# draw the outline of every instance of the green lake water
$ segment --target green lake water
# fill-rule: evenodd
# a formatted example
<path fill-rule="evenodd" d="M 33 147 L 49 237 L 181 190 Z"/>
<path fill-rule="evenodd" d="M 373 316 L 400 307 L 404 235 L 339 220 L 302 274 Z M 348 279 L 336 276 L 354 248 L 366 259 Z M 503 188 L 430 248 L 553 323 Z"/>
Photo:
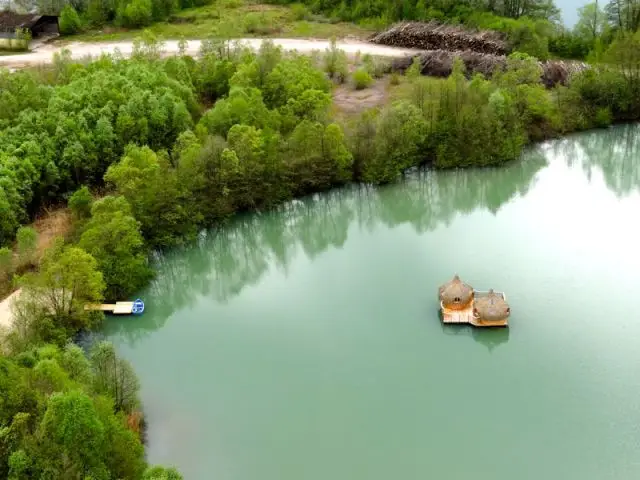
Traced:
<path fill-rule="evenodd" d="M 640 253 L 640 127 L 620 126 L 531 147 L 521 161 L 500 169 L 411 173 L 404 182 L 382 188 L 350 187 L 292 202 L 275 212 L 240 216 L 226 227 L 202 236 L 197 244 L 159 258 L 157 280 L 142 294 L 147 309 L 141 318 L 107 319 L 104 333 L 132 363 L 141 380 L 141 394 L 149 424 L 149 461 L 179 467 L 187 480 L 539 480 L 543 479 L 624 480 L 640 478 Z M 479 290 L 492 288 L 506 292 L 512 311 L 509 330 L 474 330 L 469 327 L 442 327 L 438 316 L 437 287 L 456 273 Z"/>

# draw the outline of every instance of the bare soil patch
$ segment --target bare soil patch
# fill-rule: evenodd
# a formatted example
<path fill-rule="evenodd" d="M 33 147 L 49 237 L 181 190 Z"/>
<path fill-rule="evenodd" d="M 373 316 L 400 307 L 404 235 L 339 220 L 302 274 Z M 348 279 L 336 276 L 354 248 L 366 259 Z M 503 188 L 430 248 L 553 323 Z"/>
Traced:
<path fill-rule="evenodd" d="M 60 208 L 47 212 L 40 217 L 36 219 L 33 225 L 38 234 L 38 244 L 37 251 L 40 259 L 45 250 L 51 246 L 57 237 L 66 238 L 71 231 L 72 227 L 72 221 L 71 212 L 66 208 Z"/>
<path fill-rule="evenodd" d="M 333 95 L 334 105 L 339 112 L 345 114 L 357 114 L 367 110 L 384 104 L 388 96 L 386 79 L 378 79 L 368 88 L 361 90 L 356 90 L 349 84 L 340 85 L 334 90 Z"/>

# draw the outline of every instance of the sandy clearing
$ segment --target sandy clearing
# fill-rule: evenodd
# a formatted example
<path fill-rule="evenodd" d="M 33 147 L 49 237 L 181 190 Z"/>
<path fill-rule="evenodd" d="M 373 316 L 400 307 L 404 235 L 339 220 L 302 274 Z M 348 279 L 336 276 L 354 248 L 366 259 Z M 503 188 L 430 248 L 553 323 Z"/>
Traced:
<path fill-rule="evenodd" d="M 17 290 L 0 302 L 0 329 L 10 329 L 12 325 L 12 305 L 13 301 L 19 297 L 21 290 Z"/>
<path fill-rule="evenodd" d="M 39 45 L 32 52 L 16 55 L 0 56 L 0 66 L 16 69 L 15 68 L 51 63 L 55 52 L 59 52 L 65 48 L 70 50 L 72 58 L 81 59 L 89 56 L 98 57 L 103 53 L 112 54 L 119 50 L 123 56 L 129 56 L 133 49 L 133 41 L 120 41 L 118 42 L 73 42 L 63 45 L 52 43 Z M 350 56 L 358 53 L 386 57 L 394 57 L 411 56 L 417 54 L 421 50 L 391 47 L 353 40 L 343 40 L 337 42 L 337 46 Z M 330 46 L 330 40 L 298 39 L 267 39 L 286 50 L 308 54 L 314 51 L 323 51 Z M 179 42 L 175 40 L 166 40 L 164 44 L 164 53 L 170 55 L 179 52 Z M 189 40 L 186 52 L 191 55 L 197 55 L 201 44 L 201 40 Z M 254 50 L 257 50 L 265 39 L 236 39 Z"/>

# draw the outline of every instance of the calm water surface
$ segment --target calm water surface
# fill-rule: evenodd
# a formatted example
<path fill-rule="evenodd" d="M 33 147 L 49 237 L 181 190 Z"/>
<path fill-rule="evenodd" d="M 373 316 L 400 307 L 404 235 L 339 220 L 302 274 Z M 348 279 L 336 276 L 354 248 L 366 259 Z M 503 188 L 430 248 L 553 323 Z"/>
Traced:
<path fill-rule="evenodd" d="M 149 461 L 178 466 L 188 480 L 427 480 L 523 480 L 558 479 L 605 480 L 640 478 L 640 315 L 637 308 L 639 287 L 640 128 L 625 126 L 543 144 L 529 151 L 522 161 L 498 170 L 414 173 L 403 183 L 384 188 L 347 188 L 293 203 L 274 213 L 242 216 L 226 228 L 202 237 L 198 245 L 161 258 L 157 281 L 141 294 L 148 307 L 142 318 L 109 319 L 105 333 L 134 366 L 142 381 L 142 396 L 149 422 Z M 437 314 L 436 288 L 456 272 L 477 288 L 506 290 L 513 312 L 510 330 L 490 331 L 442 327 Z"/>

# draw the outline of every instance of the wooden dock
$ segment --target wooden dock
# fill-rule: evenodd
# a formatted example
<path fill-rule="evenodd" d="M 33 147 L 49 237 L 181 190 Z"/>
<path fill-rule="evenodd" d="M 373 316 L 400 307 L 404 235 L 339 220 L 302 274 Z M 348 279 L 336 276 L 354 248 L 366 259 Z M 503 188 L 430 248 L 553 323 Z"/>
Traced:
<path fill-rule="evenodd" d="M 134 302 L 117 302 L 114 304 L 90 304 L 85 306 L 85 310 L 101 311 L 115 315 L 129 315 L 133 314 Z"/>
<path fill-rule="evenodd" d="M 508 327 L 508 318 L 497 321 L 484 321 L 473 316 L 474 302 L 473 300 L 468 307 L 462 310 L 455 310 L 446 308 L 441 305 L 442 318 L 442 322 L 446 324 L 468 324 L 477 327 Z M 474 296 L 478 298 L 486 294 L 487 292 L 474 291 Z M 495 292 L 501 295 L 506 299 L 505 293 Z"/>

